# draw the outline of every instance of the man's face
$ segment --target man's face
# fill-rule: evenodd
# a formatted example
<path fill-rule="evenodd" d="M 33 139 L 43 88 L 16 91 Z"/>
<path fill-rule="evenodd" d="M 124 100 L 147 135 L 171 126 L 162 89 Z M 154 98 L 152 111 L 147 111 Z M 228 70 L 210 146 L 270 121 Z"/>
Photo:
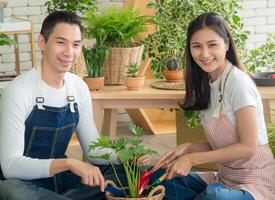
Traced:
<path fill-rule="evenodd" d="M 55 25 L 55 26 L 49 36 L 47 43 L 42 35 L 40 35 L 38 40 L 39 46 L 41 49 L 43 57 L 42 66 L 53 72 L 60 73 L 64 73 L 70 70 L 71 67 L 76 60 L 79 56 L 81 52 L 81 32 L 78 25 L 65 23 L 59 23 Z"/>

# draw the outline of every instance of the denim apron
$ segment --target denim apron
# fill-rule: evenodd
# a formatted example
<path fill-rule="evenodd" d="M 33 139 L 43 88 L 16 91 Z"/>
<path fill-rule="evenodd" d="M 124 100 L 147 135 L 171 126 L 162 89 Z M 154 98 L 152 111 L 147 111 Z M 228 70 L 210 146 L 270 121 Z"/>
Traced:
<path fill-rule="evenodd" d="M 45 159 L 51 159 L 66 158 L 65 152 L 66 152 L 68 145 L 73 133 L 74 132 L 79 121 L 79 112 L 75 99 L 70 90 L 69 83 L 65 82 L 68 105 L 61 107 L 53 107 L 44 105 L 45 100 L 40 90 L 41 86 L 41 80 L 38 80 L 38 90 L 36 99 L 36 103 L 25 122 L 25 142 L 24 156 L 32 158 Z M 81 182 L 79 177 L 69 172 L 64 172 L 54 175 L 53 177 L 30 180 L 30 182 L 36 185 L 60 194 L 72 187 L 73 187 Z"/>
<path fill-rule="evenodd" d="M 71 94 L 70 87 L 70 83 L 65 80 L 65 84 L 68 104 L 62 107 L 53 107 L 44 105 L 45 100 L 40 90 L 41 86 L 41 81 L 38 77 L 37 85 L 38 84 L 36 103 L 25 122 L 25 146 L 23 155 L 27 157 L 42 159 L 51 159 L 66 158 L 65 153 L 72 135 L 76 128 L 79 121 L 79 113 L 78 106 L 73 95 Z M 93 198 L 98 200 L 105 199 L 104 194 L 99 189 L 99 187 L 92 187 L 81 183 L 81 178 L 69 171 L 65 171 L 48 178 L 35 179 L 31 180 L 20 180 L 28 186 L 33 185 L 44 188 L 71 199 L 84 200 Z M 105 179 L 109 179 L 118 184 L 117 181 L 116 176 L 111 166 L 107 164 L 108 165 L 98 165 Z M 117 175 L 120 179 L 123 185 L 127 184 L 124 170 L 121 165 L 114 165 L 117 171 Z M 2 173 L 0 168 L 0 178 Z M 2 180 L 5 180 L 2 175 Z M 27 197 L 26 199 L 31 199 Z"/>

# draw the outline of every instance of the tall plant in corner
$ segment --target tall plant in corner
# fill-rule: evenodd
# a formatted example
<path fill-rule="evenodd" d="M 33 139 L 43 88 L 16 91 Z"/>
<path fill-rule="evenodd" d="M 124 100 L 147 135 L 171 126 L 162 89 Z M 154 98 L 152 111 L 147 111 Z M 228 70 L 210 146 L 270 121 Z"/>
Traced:
<path fill-rule="evenodd" d="M 215 12 L 221 15 L 228 23 L 233 33 L 234 39 L 239 49 L 244 49 L 249 32 L 244 30 L 244 25 L 241 21 L 238 15 L 238 10 L 241 9 L 241 3 L 236 0 L 214 0 L 210 1 L 206 0 L 186 1 L 180 0 L 157 0 L 149 3 L 148 7 L 156 9 L 155 21 L 156 27 L 156 31 L 145 39 L 145 52 L 147 52 L 152 61 L 152 69 L 155 77 L 160 78 L 162 77 L 162 73 L 164 69 L 168 59 L 172 56 L 176 57 L 182 61 L 184 57 L 183 53 L 185 48 L 187 33 L 187 28 L 190 22 L 196 17 L 204 12 Z"/>

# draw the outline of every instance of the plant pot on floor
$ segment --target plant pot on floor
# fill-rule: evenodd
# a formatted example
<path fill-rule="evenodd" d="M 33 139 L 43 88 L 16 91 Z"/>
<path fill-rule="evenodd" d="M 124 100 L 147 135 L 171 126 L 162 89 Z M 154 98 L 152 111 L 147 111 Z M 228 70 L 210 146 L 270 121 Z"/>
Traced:
<path fill-rule="evenodd" d="M 138 76 L 136 77 L 126 77 L 125 80 L 125 84 L 129 91 L 130 90 L 138 90 L 143 88 L 144 87 L 145 77 L 146 76 Z"/>
<path fill-rule="evenodd" d="M 157 186 L 151 190 L 147 196 L 137 197 L 133 198 L 127 197 L 118 197 L 112 196 L 114 195 L 109 192 L 106 192 L 105 195 L 106 199 L 109 200 L 162 200 L 165 194 L 165 190 L 164 186 L 160 185 Z M 113 186 L 118 188 L 113 182 L 108 180 L 108 183 L 112 185 Z"/>
<path fill-rule="evenodd" d="M 182 69 L 178 69 L 176 70 L 164 70 L 163 74 L 165 79 L 169 82 L 178 81 L 183 80 L 183 71 Z"/>
<path fill-rule="evenodd" d="M 83 79 L 86 83 L 87 84 L 90 91 L 93 91 L 98 90 L 102 88 L 103 88 L 104 84 L 104 77 L 96 77 L 92 78 L 92 77 L 85 76 L 84 78 L 83 76 Z"/>

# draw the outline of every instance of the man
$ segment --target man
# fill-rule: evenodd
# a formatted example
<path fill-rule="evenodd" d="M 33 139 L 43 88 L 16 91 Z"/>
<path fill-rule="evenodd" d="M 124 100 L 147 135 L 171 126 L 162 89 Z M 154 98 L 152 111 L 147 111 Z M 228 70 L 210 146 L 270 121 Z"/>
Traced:
<path fill-rule="evenodd" d="M 81 53 L 81 43 L 83 32 L 83 28 L 79 17 L 72 13 L 60 11 L 51 14 L 45 18 L 38 40 L 38 44 L 42 53 L 41 65 L 15 78 L 7 88 L 3 99 L 0 128 L 0 157 L 2 172 L 6 180 L 0 181 L 0 199 L 32 200 L 37 199 L 78 199 L 104 199 L 104 179 L 115 179 L 112 169 L 107 165 L 102 165 L 98 167 L 93 164 L 103 164 L 100 160 L 92 160 L 92 164 L 80 161 L 72 158 L 66 158 L 65 153 L 72 134 L 76 132 L 85 156 L 88 157 L 88 147 L 90 142 L 98 139 L 98 133 L 93 122 L 91 98 L 89 91 L 85 83 L 77 76 L 68 72 Z M 101 155 L 108 150 L 96 150 L 93 154 Z M 115 155 L 112 161 L 116 161 Z"/>

